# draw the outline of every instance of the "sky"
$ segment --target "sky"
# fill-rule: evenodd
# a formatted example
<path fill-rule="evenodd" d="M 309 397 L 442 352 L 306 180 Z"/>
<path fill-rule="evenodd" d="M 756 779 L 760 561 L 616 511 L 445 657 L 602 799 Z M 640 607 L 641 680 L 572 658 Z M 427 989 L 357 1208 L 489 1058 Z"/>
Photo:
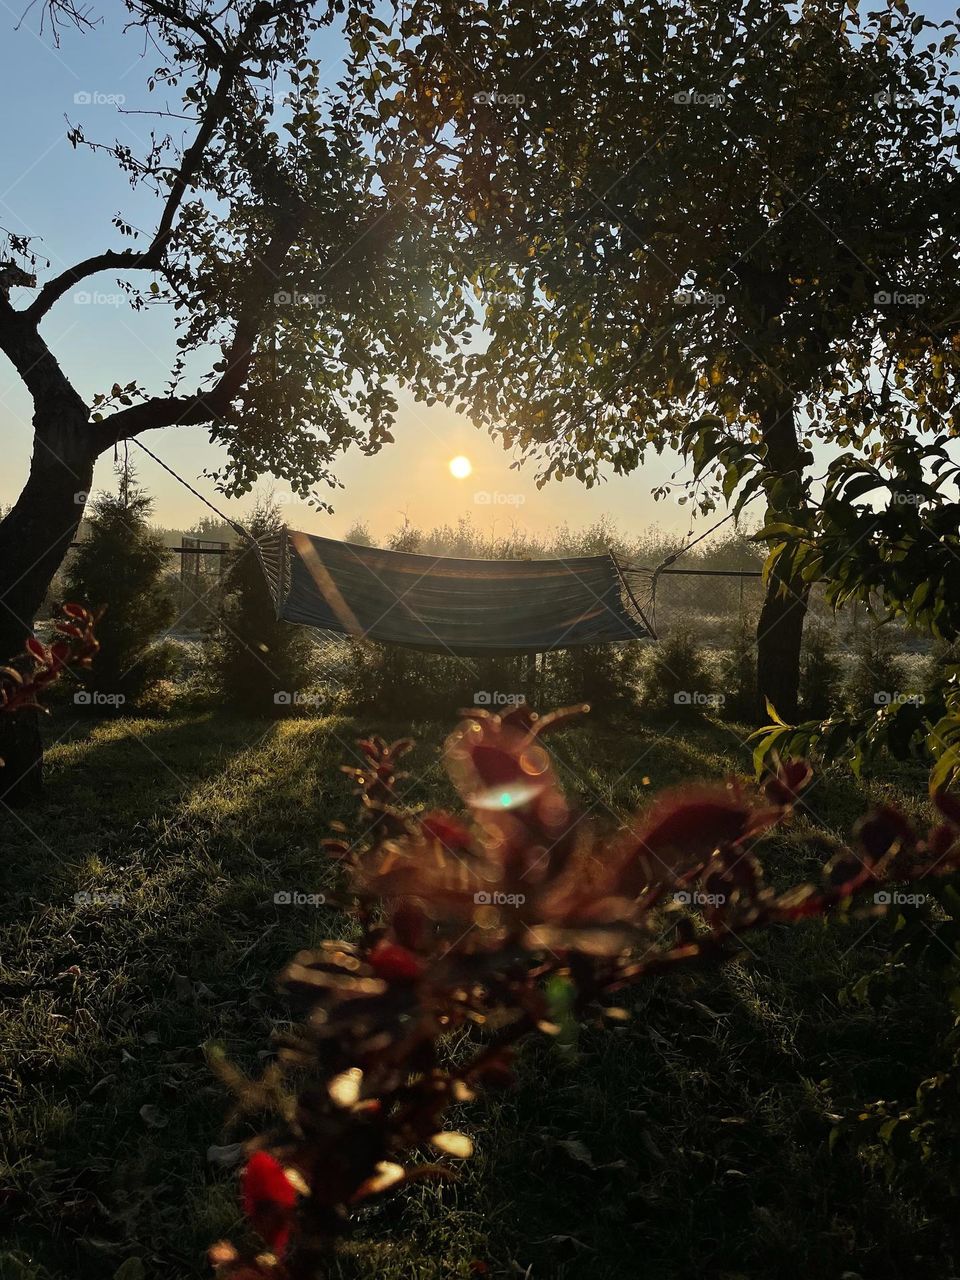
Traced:
<path fill-rule="evenodd" d="M 124 32 L 125 9 L 119 0 L 94 0 L 92 12 L 102 19 L 92 32 L 62 31 L 59 48 L 40 26 L 41 3 L 22 18 L 27 0 L 0 0 L 0 117 L 4 126 L 0 155 L 0 227 L 38 237 L 36 249 L 51 260 L 50 274 L 103 249 L 127 247 L 110 222 L 116 216 L 151 231 L 158 210 L 148 192 L 135 192 L 110 157 L 71 147 L 66 137 L 68 124 L 81 124 L 88 139 L 122 142 L 143 150 L 152 118 L 130 113 L 157 104 L 144 82 L 157 63 L 156 50 L 144 48 L 142 32 Z M 651 456 L 641 470 L 587 489 L 574 479 L 537 488 L 533 466 L 511 469 L 512 455 L 454 411 L 402 398 L 394 443 L 372 458 L 353 452 L 343 456 L 336 471 L 345 488 L 322 494 L 335 506 L 332 515 L 315 511 L 266 476 L 256 492 L 275 490 L 288 505 L 289 525 L 339 538 L 358 520 L 367 523 L 374 538 L 383 538 L 406 518 L 419 528 L 455 521 L 465 513 L 483 530 L 544 532 L 560 524 L 585 525 L 607 518 L 630 536 L 655 526 L 679 535 L 704 529 L 717 518 L 692 522 L 687 508 L 670 499 L 654 503 L 649 494 L 681 465 L 674 455 Z M 92 276 L 75 294 L 67 294 L 44 320 L 43 335 L 83 396 L 137 379 L 159 394 L 170 369 L 174 337 L 170 313 L 163 308 L 135 315 L 118 290 L 114 273 Z M 8 363 L 0 363 L 0 506 L 13 503 L 26 477 L 32 438 L 29 397 Z M 208 441 L 203 427 L 150 431 L 144 438 L 149 448 L 235 519 L 250 509 L 250 499 L 226 500 L 202 474 L 222 464 L 222 452 Z M 155 498 L 154 521 L 168 527 L 189 527 L 209 512 L 195 498 L 135 447 L 129 448 L 141 481 Z M 334 33 L 325 33 L 319 48 L 327 84 L 337 80 L 340 45 Z M 112 455 L 99 460 L 94 486 L 113 487 Z M 472 460 L 472 474 L 460 480 L 450 474 L 449 460 L 462 455 Z M 941 0 L 928 0 L 922 10 L 934 20 L 953 9 Z"/>

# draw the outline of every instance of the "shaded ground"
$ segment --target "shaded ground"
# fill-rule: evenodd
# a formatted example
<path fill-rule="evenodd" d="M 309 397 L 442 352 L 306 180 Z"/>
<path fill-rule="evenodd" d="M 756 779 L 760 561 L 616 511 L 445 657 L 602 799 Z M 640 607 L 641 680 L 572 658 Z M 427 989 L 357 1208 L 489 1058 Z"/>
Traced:
<path fill-rule="evenodd" d="M 203 1063 L 202 1043 L 218 1039 L 238 1061 L 253 1068 L 282 1012 L 271 978 L 291 952 L 342 927 L 330 909 L 274 905 L 279 889 L 322 890 L 331 872 L 318 848 L 331 820 L 354 813 L 349 787 L 337 769 L 359 731 L 392 727 L 327 717 L 269 724 L 195 715 L 163 720 L 53 721 L 48 802 L 40 813 L 3 824 L 0 1090 L 8 1139 L 0 1178 L 0 1279 L 109 1280 L 127 1257 L 141 1258 L 148 1277 L 203 1277 L 206 1245 L 239 1229 L 234 1176 L 207 1163 L 207 1147 L 224 1141 L 225 1096 Z M 574 1060 L 546 1045 L 526 1052 L 520 1090 L 473 1104 L 462 1117 L 479 1150 L 458 1185 L 420 1186 L 362 1222 L 340 1272 L 357 1280 L 443 1279 L 481 1274 L 606 1278 L 767 1277 L 951 1277 L 956 1240 L 924 1183 L 891 1190 L 842 1145 L 828 1154 L 829 1115 L 878 1097 L 907 1097 L 939 1063 L 937 1044 L 951 1018 L 942 992 L 926 973 L 858 1003 L 844 993 L 893 949 L 887 923 L 811 924 L 751 942 L 754 954 L 720 974 L 657 982 L 636 995 L 634 1020 L 617 1031 L 585 1029 Z M 606 730 L 594 724 L 555 739 L 562 775 L 600 823 L 611 823 L 664 785 L 746 769 L 748 755 L 730 727 Z M 844 833 L 866 802 L 848 778 L 824 776 L 810 795 L 811 815 L 766 843 L 765 862 L 778 880 L 802 876 L 813 863 L 809 840 Z M 435 751 L 447 726 L 419 725 L 408 800 L 415 804 L 451 800 Z M 907 804 L 921 792 L 921 776 L 901 773 L 873 790 Z"/>

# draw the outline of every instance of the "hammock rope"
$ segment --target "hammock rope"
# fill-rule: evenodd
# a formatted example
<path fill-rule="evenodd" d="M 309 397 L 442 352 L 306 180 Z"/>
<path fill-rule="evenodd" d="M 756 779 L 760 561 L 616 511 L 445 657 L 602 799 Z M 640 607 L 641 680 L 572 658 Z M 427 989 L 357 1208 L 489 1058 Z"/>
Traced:
<path fill-rule="evenodd" d="M 154 453 L 138 437 L 131 437 L 132 441 L 159 466 L 213 512 L 220 520 L 233 529 L 256 555 L 274 601 L 276 601 L 282 588 L 279 559 L 265 555 L 263 543 L 270 539 L 259 540 L 239 522 L 234 520 L 219 509 L 208 499 Z"/>
<path fill-rule="evenodd" d="M 209 508 L 219 519 L 232 528 L 246 540 L 252 542 L 256 541 L 250 533 L 243 526 L 221 511 L 211 502 L 188 482 L 164 462 L 136 437 L 130 437 L 134 443 L 166 472 Z"/>
<path fill-rule="evenodd" d="M 730 519 L 738 517 L 741 511 L 735 510 L 729 512 L 704 532 L 688 542 L 676 552 L 668 556 L 656 566 L 652 573 L 650 606 L 652 623 L 655 629 L 656 621 L 656 594 L 658 579 L 661 574 L 668 571 L 670 566 L 693 547 L 708 537 Z M 763 491 L 756 491 L 743 505 L 748 505 Z M 743 585 L 743 575 L 740 575 L 740 596 L 742 613 Z"/>

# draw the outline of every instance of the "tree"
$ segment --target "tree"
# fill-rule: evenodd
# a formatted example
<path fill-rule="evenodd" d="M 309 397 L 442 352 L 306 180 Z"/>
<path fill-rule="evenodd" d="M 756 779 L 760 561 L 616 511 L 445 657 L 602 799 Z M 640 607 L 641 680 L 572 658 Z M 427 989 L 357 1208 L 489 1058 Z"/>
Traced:
<path fill-rule="evenodd" d="M 217 687 L 234 706 L 256 715 L 275 714 L 293 705 L 294 695 L 301 690 L 315 654 L 307 630 L 279 620 L 256 551 L 249 543 L 239 548 L 228 572 L 219 630 L 212 647 L 211 668 Z M 282 513 L 277 505 L 268 500 L 258 503 L 247 526 L 253 539 L 264 540 L 280 533 L 283 526 Z"/>
<path fill-rule="evenodd" d="M 388 441 L 397 401 L 388 386 L 393 378 L 421 393 L 439 374 L 439 346 L 454 343 L 469 321 L 462 303 L 433 286 L 441 247 L 429 228 L 376 189 L 349 96 L 322 92 L 318 64 L 310 55 L 310 37 L 334 19 L 336 7 L 296 0 L 126 0 L 131 25 L 144 29 L 144 47 L 161 51 L 146 87 L 182 96 L 183 112 L 157 111 L 191 120 L 185 145 L 157 132 L 146 155 L 136 156 L 125 143 L 89 142 L 80 127 L 70 127 L 71 143 L 107 151 L 133 183 L 157 193 L 157 220 L 145 237 L 119 216 L 112 235 L 127 246 L 104 248 L 33 288 L 40 252 L 27 236 L 9 236 L 11 261 L 0 265 L 0 347 L 33 397 L 35 446 L 27 483 L 10 513 L 0 523 L 0 653 L 17 653 L 81 519 L 96 459 L 116 443 L 162 427 L 205 427 L 227 454 L 216 479 L 227 494 L 247 493 L 259 475 L 269 470 L 306 498 L 319 483 L 336 484 L 331 465 L 351 443 L 371 454 Z M 68 378 L 43 332 L 43 320 L 87 279 L 107 270 L 119 275 L 135 312 L 166 303 L 177 318 L 179 351 L 166 388 L 159 394 L 134 381 L 86 395 Z M 39 733 L 20 716 L 16 740 L 1 744 L 26 800 L 38 787 Z M 52 19 L 90 25 L 71 0 L 49 0 Z M 185 387 L 186 367 L 208 358 L 208 371 L 193 391 Z"/>
<path fill-rule="evenodd" d="M 807 517 L 814 441 L 849 449 L 939 423 L 954 435 L 958 426 L 956 133 L 957 23 L 934 25 L 898 1 L 867 17 L 849 0 L 750 0 L 730 7 L 662 0 L 571 6 L 559 0 L 519 0 L 509 6 L 464 8 L 430 0 L 396 10 L 389 26 L 356 4 L 352 46 L 376 104 L 365 123 L 379 133 L 380 171 L 389 189 L 452 224 L 464 269 L 479 293 L 489 343 L 462 357 L 447 395 L 541 467 L 541 478 L 575 476 L 591 485 L 606 467 L 629 473 L 669 443 L 691 461 L 700 509 L 765 495 L 769 547 Z M 758 692 L 789 716 L 795 712 L 808 581 L 774 562 L 758 626 Z"/>
<path fill-rule="evenodd" d="M 134 699 L 166 669 L 162 652 L 150 649 L 157 635 L 173 620 L 175 609 L 168 583 L 163 580 L 170 563 L 162 535 L 152 530 L 148 523 L 153 500 L 136 485 L 136 479 L 129 466 L 119 467 L 120 484 L 117 494 L 100 493 L 91 504 L 88 534 L 66 567 L 64 587 L 68 599 L 79 601 L 95 611 L 109 601 L 97 628 L 101 650 L 84 682 L 89 693 L 113 700 L 113 705 L 122 705 Z"/>
<path fill-rule="evenodd" d="M 949 643 L 960 640 L 960 466 L 946 450 L 953 436 L 942 430 L 936 436 L 923 438 L 902 435 L 877 443 L 865 458 L 840 457 L 827 469 L 822 499 L 800 525 L 783 531 L 772 559 L 782 573 L 826 580 L 828 602 L 836 608 L 851 600 L 870 605 L 880 600 L 890 614 Z M 904 385 L 904 393 L 922 395 L 925 391 Z"/>

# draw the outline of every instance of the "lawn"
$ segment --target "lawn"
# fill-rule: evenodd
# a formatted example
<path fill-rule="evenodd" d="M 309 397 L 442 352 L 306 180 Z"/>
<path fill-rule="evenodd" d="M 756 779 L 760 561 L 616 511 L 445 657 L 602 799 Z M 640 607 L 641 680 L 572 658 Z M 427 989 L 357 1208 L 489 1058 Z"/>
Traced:
<path fill-rule="evenodd" d="M 203 1250 L 220 1236 L 241 1237 L 235 1175 L 207 1155 L 243 1135 L 223 1129 L 229 1099 L 206 1065 L 202 1046 L 213 1040 L 251 1071 L 268 1056 L 271 1030 L 285 1015 L 272 978 L 289 954 L 345 927 L 332 908 L 274 904 L 279 890 L 324 891 L 337 877 L 319 847 L 332 819 L 350 820 L 355 804 L 338 766 L 361 731 L 401 734 L 412 727 L 328 717 L 253 722 L 197 712 L 151 720 L 80 721 L 59 712 L 50 723 L 48 801 L 40 812 L 4 818 L 1 1092 L 7 1137 L 0 1203 L 2 1280 L 110 1280 L 125 1261 L 140 1258 L 145 1276 L 176 1280 L 207 1275 Z M 745 959 L 720 972 L 654 981 L 635 995 L 632 1020 L 615 1030 L 584 1027 L 572 1055 L 550 1043 L 526 1048 L 518 1090 L 479 1099 L 458 1120 L 475 1137 L 477 1153 L 455 1185 L 419 1185 L 360 1220 L 337 1273 L 357 1280 L 497 1276 L 620 1278 L 753 1277 L 951 1277 L 957 1272 L 954 1214 L 938 1197 L 942 1170 L 889 1183 L 843 1142 L 828 1148 L 831 1119 L 878 1097 L 910 1099 L 919 1081 L 943 1064 L 938 1043 L 953 1020 L 933 960 L 907 975 L 851 990 L 862 976 L 877 971 L 896 946 L 891 922 L 862 918 L 801 927 L 751 939 Z M 731 725 L 669 726 L 593 719 L 552 739 L 563 779 L 599 823 L 611 826 L 665 785 L 747 771 L 750 756 Z M 922 802 L 923 772 L 901 768 L 862 787 L 836 769 L 820 776 L 794 826 L 765 840 L 761 856 L 778 884 L 807 875 L 871 800 L 886 798 L 913 810 Z M 406 799 L 413 805 L 453 802 L 436 751 L 450 724 L 420 723 Z"/>

